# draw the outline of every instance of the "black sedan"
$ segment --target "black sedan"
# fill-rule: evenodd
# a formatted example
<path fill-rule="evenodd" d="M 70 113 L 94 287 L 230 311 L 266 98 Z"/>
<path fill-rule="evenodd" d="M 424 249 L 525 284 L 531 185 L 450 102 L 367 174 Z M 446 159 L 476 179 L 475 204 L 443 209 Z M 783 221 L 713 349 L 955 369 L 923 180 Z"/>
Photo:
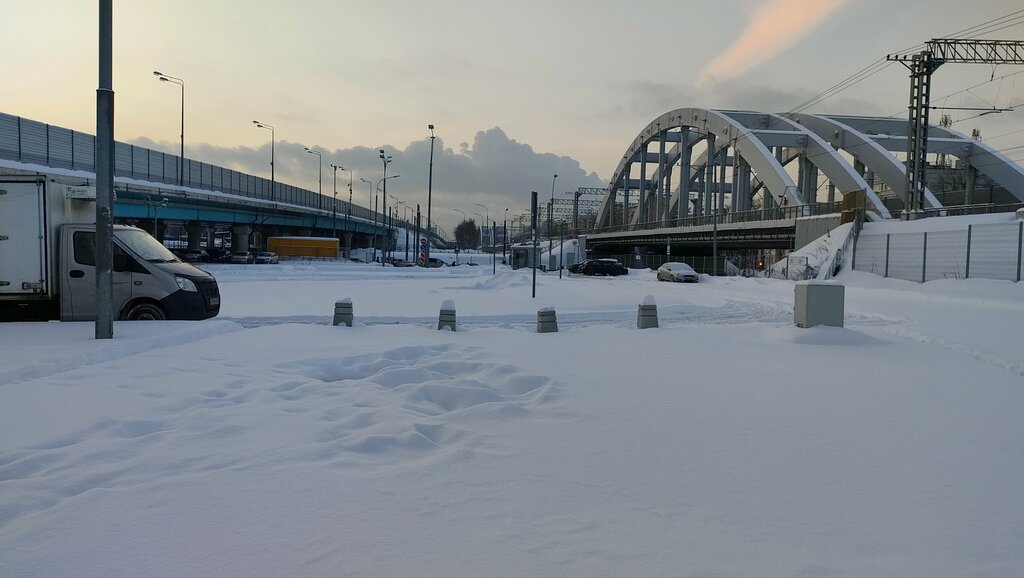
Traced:
<path fill-rule="evenodd" d="M 628 274 L 628 269 L 615 259 L 606 258 L 604 259 L 593 259 L 580 262 L 569 267 L 569 272 L 575 274 L 602 276 L 606 275 L 615 276 Z"/>

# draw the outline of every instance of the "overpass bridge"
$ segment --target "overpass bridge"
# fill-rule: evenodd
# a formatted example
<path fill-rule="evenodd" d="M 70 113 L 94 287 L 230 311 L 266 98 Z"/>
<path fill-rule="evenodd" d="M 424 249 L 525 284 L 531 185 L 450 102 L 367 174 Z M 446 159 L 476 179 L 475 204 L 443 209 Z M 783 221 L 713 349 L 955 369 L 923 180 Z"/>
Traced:
<path fill-rule="evenodd" d="M 395 230 L 403 228 L 415 229 L 416 225 L 331 196 L 195 160 L 115 141 L 115 190 L 114 217 L 119 222 L 159 223 L 162 232 L 168 222 L 182 224 L 187 232 L 189 248 L 198 248 L 201 236 L 211 240 L 215 228 L 231 227 L 233 250 L 247 250 L 250 243 L 262 248 L 267 237 L 280 235 L 329 236 L 336 233 L 344 247 L 382 247 L 384 239 L 390 238 L 393 246 Z M 7 114 L 0 113 L 0 174 L 19 175 L 42 175 L 76 184 L 95 185 L 95 136 Z M 435 245 L 445 246 L 446 241 L 435 233 L 429 235 Z"/>
<path fill-rule="evenodd" d="M 768 113 L 680 107 L 654 118 L 627 146 L 597 210 L 595 226 L 587 235 L 588 248 L 607 254 L 635 248 L 683 244 L 700 245 L 708 251 L 716 238 L 727 248 L 792 248 L 798 220 L 832 214 L 838 224 L 840 201 L 852 194 L 861 199 L 857 207 L 867 220 L 905 219 L 992 210 L 992 206 L 975 207 L 975 184 L 982 174 L 1006 190 L 1005 209 L 1012 210 L 1024 204 L 1024 168 L 990 146 L 943 126 L 929 126 L 927 133 L 930 162 L 939 167 L 937 155 L 955 159 L 965 170 L 964 207 L 944 207 L 932 191 L 925 187 L 923 209 L 913 210 L 904 161 L 908 138 L 907 120 L 884 117 Z M 888 208 L 894 204 L 899 208 L 896 214 Z"/>

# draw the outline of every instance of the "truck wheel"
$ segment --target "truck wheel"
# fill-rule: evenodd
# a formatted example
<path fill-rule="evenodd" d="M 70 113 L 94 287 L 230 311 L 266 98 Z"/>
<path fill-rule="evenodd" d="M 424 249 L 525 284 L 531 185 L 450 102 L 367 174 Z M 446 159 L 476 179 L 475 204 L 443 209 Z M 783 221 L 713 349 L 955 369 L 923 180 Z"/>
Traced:
<path fill-rule="evenodd" d="M 165 320 L 166 316 L 163 310 L 160 306 L 153 303 L 144 302 L 133 305 L 128 311 L 125 316 L 125 320 Z"/>

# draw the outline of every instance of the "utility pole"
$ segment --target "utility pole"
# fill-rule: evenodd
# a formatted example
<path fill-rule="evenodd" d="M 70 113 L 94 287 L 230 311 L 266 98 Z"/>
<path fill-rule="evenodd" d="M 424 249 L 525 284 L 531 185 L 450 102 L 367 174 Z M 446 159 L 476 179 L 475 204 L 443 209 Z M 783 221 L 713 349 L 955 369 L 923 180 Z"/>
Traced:
<path fill-rule="evenodd" d="M 925 49 L 918 53 L 899 55 L 887 55 L 885 60 L 899 62 L 909 69 L 911 82 L 907 136 L 906 196 L 904 219 L 914 218 L 923 211 L 926 182 L 928 139 L 928 121 L 930 106 L 931 74 L 944 63 L 1024 64 L 1024 41 L 968 39 L 933 39 L 925 43 Z"/>
<path fill-rule="evenodd" d="M 99 77 L 97 93 L 96 172 L 96 241 L 95 255 L 96 277 L 96 306 L 95 339 L 112 339 L 113 309 L 112 241 L 113 227 L 114 126 L 114 92 L 112 88 L 112 0 L 99 0 L 99 30 L 98 63 Z"/>

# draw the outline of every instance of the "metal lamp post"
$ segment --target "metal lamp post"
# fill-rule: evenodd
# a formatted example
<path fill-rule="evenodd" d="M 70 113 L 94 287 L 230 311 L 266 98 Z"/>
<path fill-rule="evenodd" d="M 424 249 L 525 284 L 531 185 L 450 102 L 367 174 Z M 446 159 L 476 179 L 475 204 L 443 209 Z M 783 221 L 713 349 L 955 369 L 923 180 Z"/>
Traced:
<path fill-rule="evenodd" d="M 553 214 L 555 182 L 559 176 L 555 173 L 552 180 L 551 197 L 548 214 L 548 223 L 547 232 L 549 240 L 549 263 L 553 252 Z"/>
<path fill-rule="evenodd" d="M 484 245 L 484 230 L 486 226 L 485 216 L 475 212 L 471 214 L 480 218 L 482 222 L 482 226 L 480 227 L 479 238 L 479 244 L 478 248 Z"/>
<path fill-rule="evenodd" d="M 388 178 L 387 175 L 387 167 L 392 161 L 392 156 L 386 155 L 384 149 L 379 149 L 379 157 L 382 161 L 383 167 L 383 177 L 381 181 L 384 187 L 383 192 L 385 202 L 386 202 L 387 194 L 386 188 L 387 184 L 386 182 Z M 384 260 L 382 257 L 381 262 L 383 268 L 384 265 Z"/>
<path fill-rule="evenodd" d="M 485 228 L 490 221 L 488 208 L 484 205 L 476 203 L 474 205 L 485 209 L 485 214 L 484 218 L 485 218 L 484 224 Z M 493 233 L 491 230 L 488 235 L 488 243 L 493 245 Z"/>
<path fill-rule="evenodd" d="M 389 177 L 386 176 L 377 182 L 376 190 L 377 194 L 382 192 L 381 185 L 384 184 L 384 190 L 383 194 L 386 195 L 386 180 L 392 179 L 400 177 L 400 175 L 394 175 Z M 374 200 L 374 222 L 376 225 L 376 217 L 378 209 L 377 197 L 375 195 Z M 384 250 L 383 243 L 383 234 L 382 237 L 382 255 Z M 386 223 L 382 217 L 381 224 Z M 384 260 L 382 257 L 381 262 L 384 267 Z M 374 239 L 376 239 L 376 233 L 374 233 Z M 374 250 L 376 254 L 376 247 L 374 246 Z M 388 157 L 388 162 L 390 162 L 390 157 Z M 386 201 L 386 197 L 384 197 L 385 203 Z M 374 245 L 377 244 L 374 240 Z"/>
<path fill-rule="evenodd" d="M 147 202 L 154 210 L 154 237 L 162 244 L 162 239 L 159 234 L 158 221 L 158 212 L 159 208 L 168 206 L 168 200 L 166 197 L 162 198 L 158 201 L 154 201 L 151 197 L 147 197 Z"/>
<path fill-rule="evenodd" d="M 342 167 L 332 163 L 328 165 L 331 166 L 333 170 L 333 191 L 332 214 L 332 238 L 336 238 L 337 199 L 337 170 Z"/>
<path fill-rule="evenodd" d="M 169 82 L 180 85 L 181 91 L 181 128 L 180 139 L 181 143 L 179 165 L 179 186 L 183 185 L 184 146 L 184 90 L 185 86 L 182 79 L 168 75 L 158 71 L 152 73 L 162 82 Z"/>
<path fill-rule="evenodd" d="M 430 250 L 430 237 L 432 233 L 431 220 L 432 188 L 432 175 L 433 157 L 435 136 L 433 124 L 428 124 L 428 128 L 431 133 L 430 140 L 431 138 L 430 157 L 428 175 L 428 192 L 427 215 L 427 245 L 425 266 L 429 266 Z"/>
<path fill-rule="evenodd" d="M 322 210 L 322 153 L 319 152 L 308 147 L 305 147 L 305 151 L 308 153 L 317 155 L 319 163 L 318 164 L 318 197 L 317 208 Z"/>
<path fill-rule="evenodd" d="M 257 128 L 261 128 L 269 130 L 272 134 L 271 147 L 271 159 L 270 163 L 271 171 L 271 185 L 270 200 L 274 202 L 275 190 L 276 188 L 274 156 L 275 146 L 275 136 L 274 127 L 268 124 L 256 120 L 252 120 L 253 124 L 255 124 Z"/>

